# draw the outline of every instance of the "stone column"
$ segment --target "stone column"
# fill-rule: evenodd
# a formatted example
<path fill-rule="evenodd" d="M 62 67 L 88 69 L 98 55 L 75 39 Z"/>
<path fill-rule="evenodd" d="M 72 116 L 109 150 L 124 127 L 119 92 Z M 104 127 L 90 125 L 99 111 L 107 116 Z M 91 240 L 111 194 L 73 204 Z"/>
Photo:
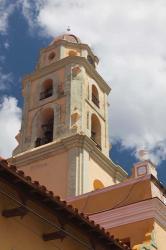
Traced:
<path fill-rule="evenodd" d="M 59 136 L 59 134 L 60 130 L 59 132 L 60 122 L 60 115 L 61 109 L 60 111 L 60 106 L 59 104 L 55 104 L 53 108 L 54 110 L 54 121 L 53 136 L 53 141 L 57 139 Z"/>

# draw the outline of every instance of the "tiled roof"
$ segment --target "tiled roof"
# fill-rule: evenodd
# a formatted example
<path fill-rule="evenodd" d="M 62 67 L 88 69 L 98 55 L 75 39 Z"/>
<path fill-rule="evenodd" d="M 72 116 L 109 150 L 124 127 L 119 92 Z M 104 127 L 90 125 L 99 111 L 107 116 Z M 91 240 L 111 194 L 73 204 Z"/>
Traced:
<path fill-rule="evenodd" d="M 16 166 L 12 165 L 9 164 L 8 161 L 0 157 L 0 173 L 1 179 L 5 179 L 6 180 L 11 184 L 17 186 L 19 182 L 19 187 L 22 191 L 27 193 L 31 193 L 31 197 L 33 194 L 36 201 L 42 202 L 44 206 L 45 205 L 51 208 L 53 213 L 55 213 L 56 208 L 57 209 L 66 213 L 70 219 L 72 218 L 79 227 L 80 223 L 82 228 L 86 228 L 86 231 L 90 230 L 92 234 L 98 239 L 102 239 L 102 242 L 109 246 L 114 246 L 119 247 L 119 250 L 121 249 L 130 250 L 128 246 L 118 239 L 114 239 L 114 236 L 110 235 L 110 233 L 105 231 L 105 229 L 98 224 L 95 224 L 95 222 L 89 219 L 89 217 L 82 213 L 79 213 L 77 208 L 72 207 L 74 206 L 68 205 L 66 201 L 62 201 L 59 196 L 55 196 L 53 192 L 48 190 L 45 186 L 41 185 L 38 181 L 32 181 L 31 177 L 29 176 L 25 176 L 24 172 L 20 170 L 17 169 Z"/>

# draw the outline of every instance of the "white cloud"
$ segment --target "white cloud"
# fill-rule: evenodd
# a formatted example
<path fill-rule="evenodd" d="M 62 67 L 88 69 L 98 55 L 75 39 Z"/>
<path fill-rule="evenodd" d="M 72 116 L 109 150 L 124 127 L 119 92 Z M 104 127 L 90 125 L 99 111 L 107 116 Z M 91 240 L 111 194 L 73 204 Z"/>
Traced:
<path fill-rule="evenodd" d="M 39 28 L 37 20 L 38 14 L 40 11 L 45 1 L 43 0 L 37 0 L 39 1 L 33 0 L 17 0 L 17 7 L 21 7 L 22 14 L 23 14 L 29 25 L 30 31 L 34 29 L 35 27 L 36 29 L 36 24 Z"/>
<path fill-rule="evenodd" d="M 0 108 L 0 151 L 0 156 L 5 157 L 10 157 L 12 152 L 13 148 L 16 147 L 17 143 L 15 139 L 15 137 L 18 132 L 20 128 L 20 122 L 21 110 L 18 106 L 17 104 L 17 100 L 13 97 L 9 96 L 10 97 L 3 97 L 5 98 L 1 99 Z"/>
<path fill-rule="evenodd" d="M 4 73 L 1 67 L 0 68 L 0 91 L 3 90 L 4 90 L 9 87 L 9 86 L 12 81 L 12 74 L 10 73 Z M 1 62 L 3 63 L 5 59 L 2 55 L 0 58 L 0 62 Z"/>
<path fill-rule="evenodd" d="M 15 6 L 15 4 L 11 3 L 10 0 L 0 0 L 0 32 L 2 33 L 6 33 L 7 31 L 8 25 L 8 21 L 9 17 L 13 11 Z"/>
<path fill-rule="evenodd" d="M 166 113 L 165 109 L 166 105 L 166 36 L 166 31 L 165 27 L 166 21 L 166 4 L 165 0 L 111 0 L 90 0 L 92 1 L 85 0 L 46 0 L 48 1 L 40 0 L 36 1 L 32 0 L 24 0 L 20 2 L 25 17 L 26 17 L 31 28 L 38 27 L 43 30 L 44 35 L 54 36 L 65 31 L 68 25 L 71 27 L 73 33 L 79 36 L 83 42 L 89 43 L 101 60 L 99 69 L 105 79 L 111 82 L 112 91 L 110 99 L 110 129 L 111 139 L 113 142 L 120 140 L 124 147 L 135 149 L 142 147 L 150 148 L 153 158 L 154 154 L 158 162 L 166 158 L 166 154 L 165 150 L 166 146 Z"/>

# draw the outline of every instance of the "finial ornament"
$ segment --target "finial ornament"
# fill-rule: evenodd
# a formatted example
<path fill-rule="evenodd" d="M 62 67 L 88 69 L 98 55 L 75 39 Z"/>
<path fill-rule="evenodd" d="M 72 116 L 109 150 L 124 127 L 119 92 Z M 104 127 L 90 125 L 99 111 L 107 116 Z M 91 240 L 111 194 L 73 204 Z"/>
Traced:
<path fill-rule="evenodd" d="M 145 149 L 140 149 L 138 152 L 138 156 L 140 161 L 148 160 L 149 158 L 149 154 L 148 150 L 144 148 Z"/>
<path fill-rule="evenodd" d="M 71 30 L 70 26 L 67 27 L 67 32 L 70 32 Z"/>

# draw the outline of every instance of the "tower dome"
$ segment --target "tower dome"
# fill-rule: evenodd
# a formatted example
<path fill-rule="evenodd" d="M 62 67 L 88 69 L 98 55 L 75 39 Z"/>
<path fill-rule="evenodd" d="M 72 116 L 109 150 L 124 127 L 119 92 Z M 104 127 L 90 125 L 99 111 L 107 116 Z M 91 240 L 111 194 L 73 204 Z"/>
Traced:
<path fill-rule="evenodd" d="M 63 34 L 55 38 L 54 39 L 50 44 L 51 45 L 52 45 L 58 41 L 63 40 L 68 41 L 66 42 L 77 43 L 81 43 L 80 39 L 76 36 L 72 34 Z"/>

